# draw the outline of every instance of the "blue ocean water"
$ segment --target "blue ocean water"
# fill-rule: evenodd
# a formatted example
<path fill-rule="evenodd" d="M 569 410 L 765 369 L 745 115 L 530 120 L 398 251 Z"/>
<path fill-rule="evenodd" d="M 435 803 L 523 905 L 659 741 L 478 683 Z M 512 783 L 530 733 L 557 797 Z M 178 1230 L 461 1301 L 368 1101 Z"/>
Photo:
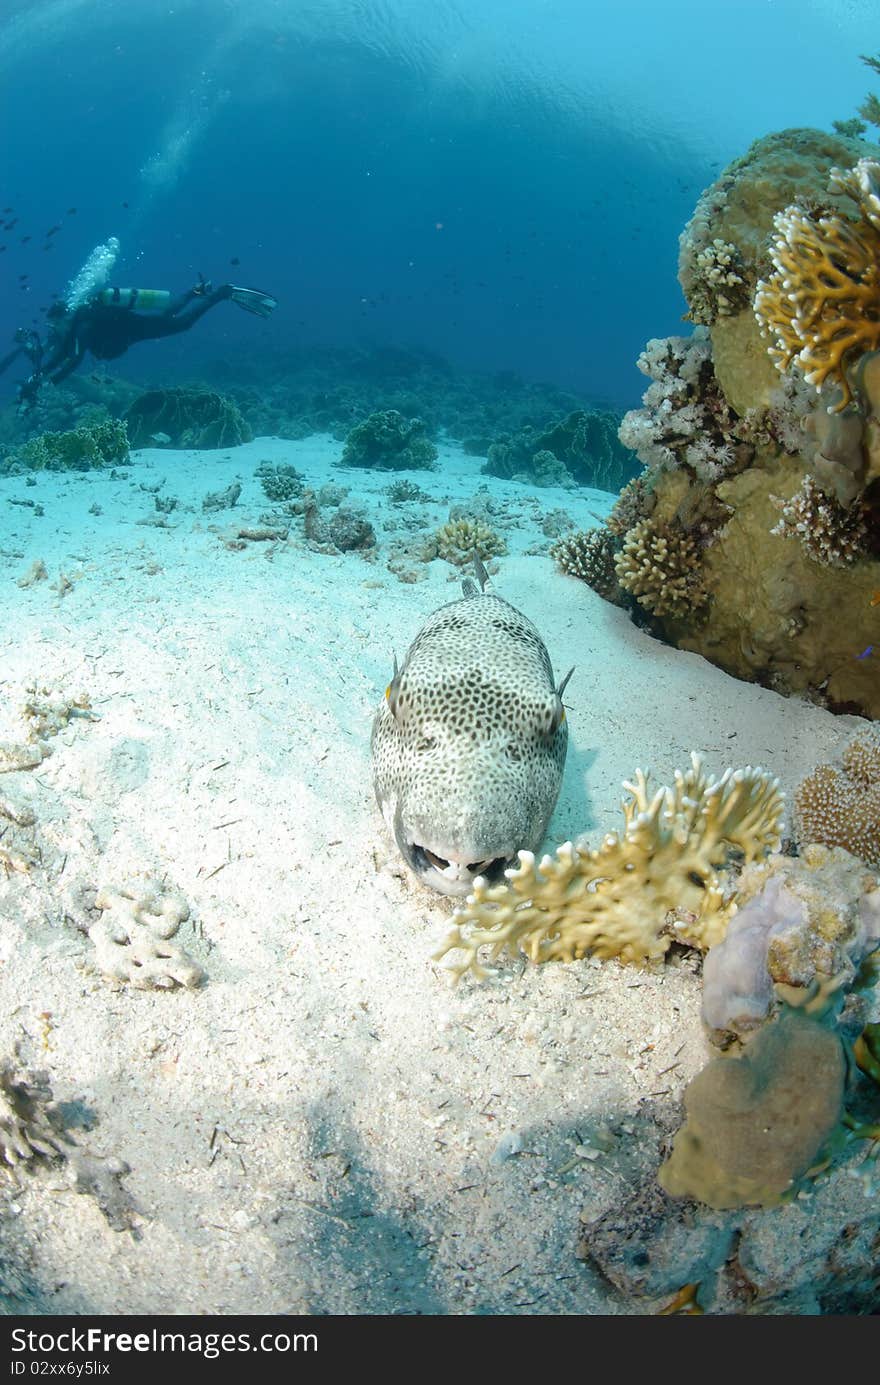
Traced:
<path fill-rule="evenodd" d="M 877 998 L 849 997 L 837 1044 L 835 986 L 879 931 L 875 818 L 843 826 L 865 858 L 828 865 L 780 802 L 832 759 L 864 767 L 880 743 L 863 719 L 876 714 L 880 564 L 879 481 L 868 413 L 845 415 L 833 462 L 805 439 L 827 404 L 790 376 L 785 400 L 750 418 L 720 383 L 726 312 L 693 330 L 677 280 L 678 238 L 702 191 L 759 136 L 851 118 L 872 84 L 859 55 L 878 51 L 874 5 L 848 0 L 338 0 L 0 0 L 0 359 L 19 328 L 39 331 L 97 247 L 119 244 L 110 283 L 182 294 L 200 277 L 265 289 L 278 303 L 266 319 L 221 300 L 190 330 L 81 367 L 28 414 L 14 403 L 26 361 L 0 376 L 0 1166 L 34 1157 L 1 1224 L 0 1314 L 548 1315 L 877 1312 L 877 1096 L 864 1080 L 828 1181 L 812 1180 L 825 1146 L 810 1145 L 777 1206 L 764 1175 L 763 1134 L 809 1125 L 810 1098 L 842 1100 L 844 1041 L 877 1039 Z M 498 881 L 524 835 L 478 851 L 455 839 L 457 748 L 419 836 L 392 797 L 383 835 L 370 736 L 427 619 L 484 578 L 483 558 L 500 595 L 538 625 L 553 665 L 551 723 L 571 737 L 543 846 L 585 842 L 565 930 L 585 925 L 572 966 L 531 968 L 521 943 L 500 957 L 497 985 L 446 987 L 452 889 L 485 869 Z M 779 1107 L 751 1102 L 757 1173 L 736 1138 L 719 1187 L 683 1182 L 684 1211 L 659 1212 L 657 1177 L 689 1086 L 737 1030 L 700 1012 L 702 903 L 736 905 L 740 860 L 684 872 L 686 815 L 700 807 L 693 835 L 746 784 L 772 801 L 754 835 L 792 891 L 793 935 L 819 945 L 796 978 L 814 1042 Z M 434 656 L 440 723 L 449 707 L 492 772 L 457 779 L 493 793 L 499 764 L 528 765 L 534 749 L 497 733 L 489 708 L 524 707 L 517 656 L 480 635 L 458 670 Z M 658 970 L 636 971 L 587 937 L 607 898 L 610 934 L 644 931 Z M 682 795 L 674 832 L 650 843 L 650 798 L 639 766 Z M 621 865 L 621 784 L 643 844 Z M 808 846 L 823 930 L 800 905 Z M 777 888 L 741 900 L 776 931 Z M 777 1034 L 755 963 L 755 1023 Z M 731 824 L 717 855 L 745 856 Z M 841 501 L 812 490 L 813 465 Z M 416 752 L 435 751 L 430 719 Z M 846 783 L 831 818 L 850 814 Z"/>
<path fill-rule="evenodd" d="M 277 0 L 6 0 L 0 20 L 0 206 L 13 206 L 2 231 L 0 343 L 21 323 L 41 326 L 44 306 L 63 289 L 94 246 L 114 234 L 122 242 L 116 281 L 183 291 L 200 272 L 217 283 L 229 278 L 273 291 L 281 305 L 268 325 L 223 307 L 181 339 L 137 348 L 124 362 L 129 377 L 164 369 L 185 375 L 199 359 L 239 350 L 359 344 L 425 348 L 471 369 L 516 371 L 623 407 L 636 403 L 642 382 L 633 364 L 647 337 L 676 331 L 685 307 L 676 282 L 677 238 L 701 190 L 758 135 L 791 125 L 822 126 L 852 114 L 866 84 L 858 56 L 876 42 L 870 7 L 827 0 L 748 0 L 708 6 L 697 0 L 627 0 L 612 6 L 577 0 L 385 0 L 381 3 Z"/>

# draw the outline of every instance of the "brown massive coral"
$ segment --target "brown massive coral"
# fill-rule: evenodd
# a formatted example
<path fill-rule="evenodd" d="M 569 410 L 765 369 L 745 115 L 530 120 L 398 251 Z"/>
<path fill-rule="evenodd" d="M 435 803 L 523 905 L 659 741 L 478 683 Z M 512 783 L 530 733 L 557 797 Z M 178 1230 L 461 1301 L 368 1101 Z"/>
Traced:
<path fill-rule="evenodd" d="M 774 1206 L 791 1194 L 832 1138 L 842 1116 L 846 1062 L 841 1038 L 828 1026 L 794 1009 L 786 1009 L 774 1023 L 764 1028 L 742 1056 L 714 1058 L 690 1084 L 685 1095 L 687 1122 L 675 1139 L 672 1154 L 659 1171 L 659 1181 L 669 1194 L 694 1198 L 720 1210 L 748 1205 Z"/>
<path fill-rule="evenodd" d="M 768 353 L 781 372 L 796 365 L 818 392 L 828 380 L 841 387 L 841 398 L 831 407 L 837 413 L 853 401 L 853 392 L 846 371 L 865 353 L 880 347 L 880 163 L 863 157 L 851 171 L 832 170 L 830 185 L 855 203 L 855 221 L 837 214 L 817 215 L 794 203 L 776 215 L 771 255 L 774 273 L 757 284 L 753 310 L 764 334 L 772 341 Z"/>

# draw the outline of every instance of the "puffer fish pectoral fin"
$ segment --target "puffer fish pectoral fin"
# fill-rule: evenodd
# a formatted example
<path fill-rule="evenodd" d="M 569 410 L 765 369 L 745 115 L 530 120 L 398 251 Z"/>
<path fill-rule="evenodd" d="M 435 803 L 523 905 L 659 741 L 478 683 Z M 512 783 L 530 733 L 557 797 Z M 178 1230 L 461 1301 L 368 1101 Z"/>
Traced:
<path fill-rule="evenodd" d="M 563 678 L 558 685 L 556 689 L 556 708 L 551 723 L 551 733 L 555 733 L 558 728 L 565 721 L 566 714 L 562 699 L 563 694 L 568 683 L 575 670 L 574 665 Z"/>
<path fill-rule="evenodd" d="M 557 696 L 561 701 L 565 689 L 572 675 L 575 671 L 576 666 L 572 666 L 557 686 L 556 692 Z"/>
<path fill-rule="evenodd" d="M 393 654 L 393 674 L 392 679 L 386 689 L 385 696 L 390 711 L 396 718 L 401 677 L 396 656 L 396 651 Z"/>

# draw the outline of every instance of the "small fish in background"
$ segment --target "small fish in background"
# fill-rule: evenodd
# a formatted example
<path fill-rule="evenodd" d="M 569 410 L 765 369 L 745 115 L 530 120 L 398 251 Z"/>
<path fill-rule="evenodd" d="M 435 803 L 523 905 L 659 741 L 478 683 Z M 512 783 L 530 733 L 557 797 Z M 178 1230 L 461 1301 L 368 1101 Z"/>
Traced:
<path fill-rule="evenodd" d="M 54 249 L 54 242 L 50 242 L 43 245 L 42 249 L 44 252 Z"/>
<path fill-rule="evenodd" d="M 20 243 L 25 244 L 29 242 L 33 237 L 29 234 L 20 237 Z"/>
<path fill-rule="evenodd" d="M 49 228 L 45 234 L 47 239 L 55 234 L 62 229 L 61 223 L 57 223 Z"/>
<path fill-rule="evenodd" d="M 880 590 L 876 590 L 878 591 L 874 591 L 871 597 L 870 604 L 872 607 L 880 605 Z"/>
<path fill-rule="evenodd" d="M 229 260 L 230 265 L 236 266 L 240 264 L 240 260 L 238 257 L 234 257 Z"/>
<path fill-rule="evenodd" d="M 6 215 L 11 213 L 15 210 L 13 206 L 9 206 L 2 209 L 2 214 Z"/>
<path fill-rule="evenodd" d="M 122 208 L 127 209 L 129 208 L 129 204 L 128 201 L 124 201 L 120 204 Z"/>
<path fill-rule="evenodd" d="M 7 248 L 5 244 L 1 245 L 0 246 L 0 253 L 1 253 L 5 252 Z"/>
<path fill-rule="evenodd" d="M 67 209 L 67 216 L 73 215 L 77 213 L 77 207 L 71 207 Z"/>
<path fill-rule="evenodd" d="M 861 653 L 856 655 L 855 658 L 859 660 L 863 660 L 871 655 L 874 649 L 874 645 L 868 645 Z"/>

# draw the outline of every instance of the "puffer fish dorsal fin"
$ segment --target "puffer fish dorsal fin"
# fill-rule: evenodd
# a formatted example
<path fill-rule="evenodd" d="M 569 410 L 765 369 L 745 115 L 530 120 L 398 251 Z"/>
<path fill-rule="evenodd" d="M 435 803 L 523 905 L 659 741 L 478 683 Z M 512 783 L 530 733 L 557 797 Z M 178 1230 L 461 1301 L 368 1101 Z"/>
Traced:
<path fill-rule="evenodd" d="M 479 555 L 475 551 L 473 555 L 474 575 L 476 581 L 471 577 L 464 578 L 462 582 L 462 589 L 465 597 L 474 597 L 484 593 L 487 589 L 491 589 L 491 580 Z"/>

